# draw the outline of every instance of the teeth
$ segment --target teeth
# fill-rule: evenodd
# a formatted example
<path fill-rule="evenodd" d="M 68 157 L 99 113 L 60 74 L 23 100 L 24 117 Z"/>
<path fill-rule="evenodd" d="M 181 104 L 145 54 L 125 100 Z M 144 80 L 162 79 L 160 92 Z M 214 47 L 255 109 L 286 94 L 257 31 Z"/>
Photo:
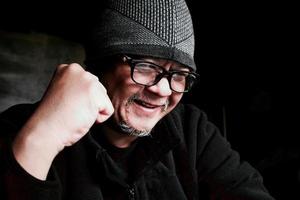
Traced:
<path fill-rule="evenodd" d="M 145 107 L 150 108 L 154 108 L 157 106 L 152 106 L 149 104 L 143 101 L 139 100 L 135 100 L 135 102 Z"/>

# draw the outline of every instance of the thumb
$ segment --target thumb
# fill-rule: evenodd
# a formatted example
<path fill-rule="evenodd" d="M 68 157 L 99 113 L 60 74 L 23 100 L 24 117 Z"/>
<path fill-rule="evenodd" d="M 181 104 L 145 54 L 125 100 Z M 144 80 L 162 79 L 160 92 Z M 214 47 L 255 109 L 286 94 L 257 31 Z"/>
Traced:
<path fill-rule="evenodd" d="M 110 100 L 108 99 L 106 104 L 105 102 L 105 106 L 101 109 L 100 108 L 96 119 L 96 123 L 101 123 L 105 121 L 114 113 L 114 109 L 112 104 Z"/>

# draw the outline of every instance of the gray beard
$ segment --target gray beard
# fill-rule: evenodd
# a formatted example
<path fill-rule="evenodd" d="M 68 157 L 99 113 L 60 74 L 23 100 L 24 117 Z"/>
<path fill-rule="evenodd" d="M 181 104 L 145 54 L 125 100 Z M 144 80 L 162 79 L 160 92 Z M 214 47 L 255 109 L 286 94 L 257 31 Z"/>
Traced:
<path fill-rule="evenodd" d="M 119 127 L 123 133 L 133 136 L 141 137 L 150 136 L 151 134 L 151 130 L 138 130 L 132 127 L 125 122 L 121 122 L 117 125 L 119 125 Z"/>
<path fill-rule="evenodd" d="M 131 125 L 124 121 L 123 121 L 118 124 L 118 125 L 120 129 L 123 133 L 128 134 L 134 136 L 141 137 L 150 136 L 151 134 L 151 129 L 149 130 L 138 130 L 132 127 Z M 127 103 L 126 106 L 128 106 L 133 103 L 135 99 L 139 99 L 139 95 L 137 94 L 135 94 L 129 98 Z M 165 113 L 167 109 L 169 104 L 169 101 L 167 101 L 162 109 Z"/>

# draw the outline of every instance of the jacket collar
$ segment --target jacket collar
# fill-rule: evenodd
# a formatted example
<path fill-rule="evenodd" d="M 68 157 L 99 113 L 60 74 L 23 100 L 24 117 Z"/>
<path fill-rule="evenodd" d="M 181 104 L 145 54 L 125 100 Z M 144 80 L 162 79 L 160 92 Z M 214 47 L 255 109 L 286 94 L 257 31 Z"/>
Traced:
<path fill-rule="evenodd" d="M 159 158 L 161 154 L 165 154 L 166 153 L 172 149 L 177 145 L 179 144 L 181 140 L 180 135 L 178 128 L 177 128 L 171 113 L 166 116 L 160 121 L 157 124 L 153 129 L 150 136 L 148 136 L 141 138 L 136 138 L 139 140 L 146 140 L 149 148 L 151 149 L 151 154 L 152 154 L 154 158 Z M 92 134 L 92 131 L 90 131 L 87 135 L 86 139 L 88 144 L 96 151 L 94 152 L 102 151 L 100 152 L 107 151 L 93 138 Z"/>
<path fill-rule="evenodd" d="M 140 145 L 138 154 L 138 158 L 136 159 L 137 165 L 136 173 L 133 178 L 135 179 L 147 170 L 152 168 L 155 164 L 161 160 L 163 156 L 178 145 L 181 141 L 179 131 L 170 113 L 162 119 L 153 129 L 150 136 L 140 138 L 136 138 L 139 140 L 138 143 Z M 107 163 L 113 163 L 105 148 L 98 143 L 92 135 L 93 128 L 86 136 L 85 141 L 89 150 L 89 154 L 93 156 L 97 161 L 95 162 L 102 162 L 101 166 L 102 165 L 107 165 Z"/>

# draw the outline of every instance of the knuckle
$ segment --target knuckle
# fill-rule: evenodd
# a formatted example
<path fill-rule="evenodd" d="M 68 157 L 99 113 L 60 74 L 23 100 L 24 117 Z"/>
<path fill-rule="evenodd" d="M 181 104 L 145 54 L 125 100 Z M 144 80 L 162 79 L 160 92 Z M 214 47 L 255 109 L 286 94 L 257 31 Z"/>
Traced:
<path fill-rule="evenodd" d="M 62 71 L 69 66 L 67 65 L 69 64 L 62 64 L 58 65 L 56 69 L 58 72 Z"/>
<path fill-rule="evenodd" d="M 62 64 L 58 65 L 57 70 L 58 73 L 76 73 L 82 71 L 83 69 L 79 64 L 75 63 L 70 63 L 72 64 Z"/>
<path fill-rule="evenodd" d="M 88 72 L 84 72 L 81 77 L 84 81 L 91 85 L 95 82 L 99 80 L 96 79 L 98 78 L 96 77 L 90 73 Z"/>
<path fill-rule="evenodd" d="M 103 86 L 104 85 L 99 82 L 99 84 L 101 88 L 104 92 L 105 93 L 107 93 L 107 89 Z"/>
<path fill-rule="evenodd" d="M 87 71 L 86 72 L 86 73 L 89 79 L 95 81 L 97 81 L 98 83 L 99 79 L 99 78 L 93 74 Z"/>
<path fill-rule="evenodd" d="M 71 63 L 70 65 L 69 63 L 68 69 L 73 72 L 83 71 L 82 70 L 84 69 L 81 67 L 82 66 L 76 63 Z"/>

